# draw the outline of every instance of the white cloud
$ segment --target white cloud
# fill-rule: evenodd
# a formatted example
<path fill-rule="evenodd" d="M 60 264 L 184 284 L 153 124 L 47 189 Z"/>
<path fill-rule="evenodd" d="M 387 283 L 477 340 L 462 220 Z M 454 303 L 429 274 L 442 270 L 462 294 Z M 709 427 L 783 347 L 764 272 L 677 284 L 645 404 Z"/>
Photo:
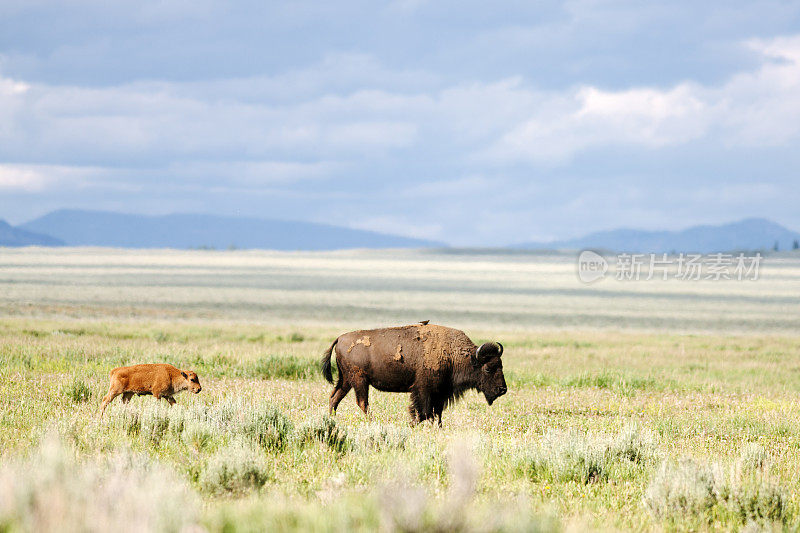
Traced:
<path fill-rule="evenodd" d="M 0 77 L 0 161 L 17 163 L 0 165 L 0 192 L 48 192 L 62 188 L 95 188 L 107 207 L 136 195 L 141 211 L 150 197 L 166 191 L 172 195 L 164 210 L 178 210 L 191 195 L 191 208 L 213 210 L 224 191 L 230 211 L 253 198 L 275 193 L 286 200 L 286 210 L 274 216 L 313 217 L 334 196 L 343 202 L 370 199 L 337 222 L 351 226 L 470 243 L 495 243 L 497 233 L 547 226 L 540 234 L 556 236 L 550 226 L 561 217 L 579 220 L 589 203 L 605 199 L 601 191 L 575 196 L 578 182 L 607 180 L 608 197 L 621 198 L 615 189 L 625 179 L 596 173 L 592 166 L 570 167 L 582 154 L 609 149 L 636 156 L 695 142 L 733 156 L 738 147 L 792 146 L 800 128 L 800 36 L 748 42 L 764 59 L 758 66 L 715 84 L 685 81 L 666 88 L 634 86 L 612 89 L 586 84 L 565 90 L 542 89 L 520 75 L 485 81 L 456 80 L 444 85 L 437 75 L 390 69 L 370 55 L 335 53 L 308 67 L 291 69 L 280 75 L 185 82 L 153 81 L 94 87 L 56 85 Z M 785 188 L 766 185 L 759 189 L 736 188 L 734 183 L 722 195 L 731 209 L 750 200 L 766 205 Z M 724 179 L 723 173 L 691 186 L 707 202 L 720 197 L 713 184 Z M 563 191 L 555 190 L 553 170 L 578 177 Z M 628 206 L 617 204 L 603 216 L 609 225 Z M 650 188 L 624 200 L 630 204 L 645 204 Z"/>
<path fill-rule="evenodd" d="M 551 96 L 549 105 L 543 106 L 538 115 L 515 127 L 501 137 L 486 153 L 488 157 L 496 160 L 523 159 L 540 162 L 559 162 L 586 148 L 619 144 L 629 144 L 655 148 L 689 141 L 702 135 L 708 127 L 704 116 L 705 104 L 695 96 L 691 85 L 683 84 L 671 90 L 640 89 L 612 92 L 590 87 L 584 87 L 574 91 L 569 97 L 561 99 Z"/>
<path fill-rule="evenodd" d="M 719 103 L 717 107 L 722 140 L 731 146 L 781 146 L 795 139 L 800 131 L 800 50 L 800 35 L 766 40 L 756 40 L 749 43 L 751 48 L 761 53 L 767 60 L 757 71 L 737 74 L 720 90 L 709 93 Z"/>
<path fill-rule="evenodd" d="M 155 82 L 96 88 L 34 84 L 0 77 L 0 153 L 22 160 L 41 158 L 66 164 L 73 159 L 100 165 L 121 160 L 189 161 L 196 158 L 224 160 L 283 160 L 306 159 L 349 160 L 386 151 L 416 148 L 446 154 L 451 152 L 464 162 L 563 164 L 582 151 L 610 146 L 631 146 L 650 150 L 704 139 L 739 146 L 781 145 L 796 137 L 800 125 L 800 36 L 749 43 L 766 58 L 758 69 L 736 75 L 718 87 L 685 82 L 670 88 L 633 87 L 622 90 L 607 90 L 588 85 L 562 92 L 536 90 L 518 76 L 492 82 L 459 83 L 446 87 L 397 92 L 369 87 L 388 71 L 366 55 L 328 57 L 315 67 L 260 82 L 274 89 L 284 82 L 308 96 L 300 101 L 256 99 L 240 78 L 211 84 Z M 357 89 L 337 95 L 322 91 L 337 76 L 336 64 L 346 64 L 345 74 L 360 81 Z M 411 79 L 402 73 L 395 80 Z M 367 72 L 359 75 L 359 65 Z"/>
<path fill-rule="evenodd" d="M 42 191 L 49 187 L 61 186 L 80 187 L 85 185 L 87 178 L 98 173 L 98 169 L 52 165 L 26 165 L 0 164 L 0 192 L 22 192 L 33 193 Z"/>
<path fill-rule="evenodd" d="M 754 41 L 749 45 L 764 56 L 765 62 L 756 71 L 737 74 L 719 87 L 705 86 L 694 83 L 681 83 L 669 89 L 638 88 L 616 91 L 607 91 L 591 86 L 580 87 L 562 96 L 551 94 L 542 97 L 539 108 L 527 119 L 512 127 L 483 153 L 484 157 L 496 161 L 526 161 L 540 163 L 562 163 L 585 149 L 617 145 L 650 148 L 684 144 L 703 138 L 730 146 L 776 146 L 797 138 L 800 128 L 800 35 L 766 41 Z"/>
<path fill-rule="evenodd" d="M 394 148 L 409 145 L 414 139 L 417 125 L 405 119 L 388 119 L 369 109 L 369 95 L 356 95 L 352 98 L 324 97 L 297 104 L 280 105 L 212 100 L 181 95 L 180 84 L 133 85 L 105 88 L 62 87 L 39 84 L 24 85 L 14 80 L 0 79 L 0 113 L 5 120 L 0 133 L 0 153 L 13 154 L 16 158 L 89 159 L 101 164 L 109 160 L 129 160 L 133 157 L 143 161 L 164 157 L 175 159 L 198 157 L 229 158 L 263 156 L 276 152 L 298 154 L 368 153 L 377 148 Z M 362 100 L 363 108 L 356 107 L 357 100 Z"/>
<path fill-rule="evenodd" d="M 23 94 L 29 90 L 30 86 L 25 83 L 7 79 L 0 78 L 0 97 L 8 97 Z"/>
<path fill-rule="evenodd" d="M 43 189 L 47 182 L 47 178 L 43 173 L 29 168 L 6 165 L 0 165 L 0 190 L 18 190 L 30 192 L 37 191 Z"/>

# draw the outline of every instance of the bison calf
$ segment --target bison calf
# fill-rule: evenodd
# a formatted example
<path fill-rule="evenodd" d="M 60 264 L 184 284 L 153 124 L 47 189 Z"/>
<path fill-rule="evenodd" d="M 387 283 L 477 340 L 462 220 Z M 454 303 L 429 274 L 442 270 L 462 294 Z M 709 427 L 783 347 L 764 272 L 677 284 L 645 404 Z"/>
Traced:
<path fill-rule="evenodd" d="M 322 371 L 325 378 L 332 384 L 331 357 L 335 348 L 339 377 L 330 398 L 331 415 L 352 387 L 355 391 L 357 404 L 367 415 L 369 386 L 388 392 L 410 392 L 412 425 L 436 417 L 440 426 L 443 408 L 461 397 L 468 390 L 473 389 L 483 393 L 489 405 L 507 391 L 501 360 L 503 346 L 497 342 L 488 342 L 477 347 L 461 330 L 426 323 L 399 327 L 357 331 L 344 334 L 337 338 L 322 357 Z"/>
<path fill-rule="evenodd" d="M 153 395 L 156 399 L 165 398 L 170 406 L 176 403 L 173 397 L 176 393 L 187 390 L 193 393 L 199 393 L 202 389 L 197 374 L 192 371 L 184 371 L 168 364 L 140 364 L 131 366 L 114 368 L 110 374 L 110 387 L 108 393 L 102 400 L 100 417 L 102 417 L 106 407 L 114 398 L 121 394 L 123 403 L 127 403 L 133 395 Z"/>

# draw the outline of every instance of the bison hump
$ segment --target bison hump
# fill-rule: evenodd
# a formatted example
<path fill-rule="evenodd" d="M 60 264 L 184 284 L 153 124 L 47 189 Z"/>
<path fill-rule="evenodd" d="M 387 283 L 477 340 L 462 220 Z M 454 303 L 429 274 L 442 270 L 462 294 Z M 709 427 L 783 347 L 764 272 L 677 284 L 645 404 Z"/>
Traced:
<path fill-rule="evenodd" d="M 418 329 L 419 337 L 423 347 L 423 365 L 426 369 L 437 371 L 446 366 L 452 366 L 454 362 L 464 354 L 469 353 L 469 349 L 473 344 L 467 336 L 459 330 L 435 325 L 420 325 Z"/>

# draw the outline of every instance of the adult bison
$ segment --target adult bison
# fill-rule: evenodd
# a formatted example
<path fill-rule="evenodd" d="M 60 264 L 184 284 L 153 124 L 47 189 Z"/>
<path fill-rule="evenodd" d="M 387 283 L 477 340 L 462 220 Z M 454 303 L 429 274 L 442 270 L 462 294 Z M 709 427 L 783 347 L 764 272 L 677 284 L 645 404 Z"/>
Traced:
<path fill-rule="evenodd" d="M 446 405 L 460 398 L 467 390 L 474 389 L 483 393 L 489 405 L 500 396 L 507 392 L 501 361 L 503 346 L 495 342 L 487 342 L 478 347 L 462 331 L 438 325 L 424 323 L 399 327 L 355 331 L 344 334 L 337 338 L 322 357 L 322 374 L 332 384 L 331 356 L 335 348 L 339 373 L 337 382 L 330 398 L 330 414 L 334 413 L 338 405 L 351 388 L 355 389 L 357 405 L 367 414 L 369 386 L 388 392 L 411 392 L 410 412 L 412 425 L 436 417 L 441 426 L 441 414 Z"/>

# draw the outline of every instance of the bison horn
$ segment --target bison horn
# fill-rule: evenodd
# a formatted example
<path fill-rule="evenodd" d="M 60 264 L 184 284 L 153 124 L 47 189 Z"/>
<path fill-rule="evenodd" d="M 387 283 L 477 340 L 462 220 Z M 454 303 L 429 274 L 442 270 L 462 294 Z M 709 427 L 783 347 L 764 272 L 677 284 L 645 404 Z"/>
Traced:
<path fill-rule="evenodd" d="M 473 364 L 481 364 L 490 358 L 495 353 L 499 356 L 501 355 L 503 350 L 502 345 L 496 342 L 486 342 L 477 348 L 475 355 L 473 357 Z"/>

